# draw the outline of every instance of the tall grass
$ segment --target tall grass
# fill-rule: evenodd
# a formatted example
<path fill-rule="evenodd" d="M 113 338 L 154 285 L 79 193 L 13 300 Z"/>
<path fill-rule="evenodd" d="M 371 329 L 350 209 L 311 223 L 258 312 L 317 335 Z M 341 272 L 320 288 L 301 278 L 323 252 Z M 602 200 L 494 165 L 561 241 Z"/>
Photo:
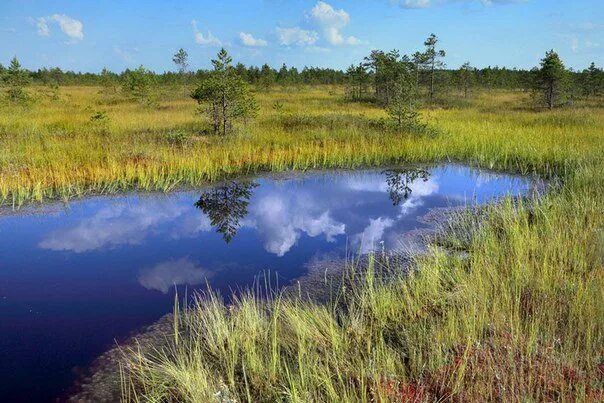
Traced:
<path fill-rule="evenodd" d="M 604 400 L 604 212 L 604 111 L 594 106 L 543 113 L 512 107 L 523 102 L 522 95 L 507 93 L 479 94 L 468 107 L 423 111 L 424 119 L 441 133 L 435 139 L 382 131 L 373 122 L 385 115 L 370 105 L 341 103 L 338 95 L 316 87 L 288 93 L 277 91 L 260 94 L 261 111 L 258 120 L 238 135 L 224 139 L 203 135 L 203 125 L 193 116 L 194 104 L 176 96 L 152 110 L 123 101 L 107 103 L 91 88 L 62 89 L 61 102 L 42 101 L 30 109 L 4 108 L 0 115 L 0 199 L 13 205 L 54 197 L 68 198 L 94 192 L 110 192 L 133 188 L 166 190 L 251 171 L 375 165 L 384 163 L 453 160 L 485 167 L 561 178 L 562 186 L 539 199 L 518 202 L 509 200 L 487 209 L 479 220 L 471 216 L 456 217 L 448 232 L 431 245 L 427 254 L 417 258 L 415 272 L 403 276 L 395 261 L 371 258 L 366 266 L 349 268 L 361 279 L 335 291 L 333 301 L 325 305 L 279 295 L 264 300 L 249 292 L 226 305 L 213 293 L 198 296 L 194 305 L 175 312 L 174 334 L 167 346 L 148 353 L 133 349 L 122 360 L 124 401 L 436 401 L 529 401 Z M 175 146 L 165 136 L 176 129 L 192 135 L 189 145 Z M 88 120 L 97 109 L 106 110 L 109 121 L 100 128 Z M 284 104 L 278 111 L 271 107 L 277 100 Z"/>
<path fill-rule="evenodd" d="M 417 259 L 417 270 L 404 276 L 393 261 L 371 257 L 365 267 L 352 267 L 362 279 L 343 289 L 334 290 L 336 298 L 326 305 L 276 295 L 268 300 L 260 299 L 250 292 L 227 306 L 214 294 L 199 295 L 190 309 L 177 313 L 179 325 L 170 346 L 153 353 L 140 354 L 133 350 L 125 355 L 124 397 L 125 401 L 366 401 L 595 401 L 604 398 L 604 305 L 601 298 L 604 285 L 602 170 L 584 167 L 569 176 L 564 189 L 539 199 L 518 202 L 508 199 L 500 205 L 487 208 L 481 221 L 465 216 L 453 218 L 456 223 L 444 236 L 467 240 L 456 245 L 468 254 L 454 254 L 434 243 L 428 253 Z"/>
<path fill-rule="evenodd" d="M 195 103 L 181 96 L 169 96 L 154 109 L 126 100 L 111 101 L 103 98 L 94 87 L 62 87 L 59 101 L 42 99 L 31 107 L 5 106 L 0 113 L 0 203 L 18 206 L 26 202 L 55 198 L 67 199 L 93 193 L 106 193 L 131 189 L 167 191 L 179 186 L 196 185 L 235 174 L 273 170 L 343 167 L 451 159 L 493 168 L 547 174 L 560 171 L 568 161 L 576 162 L 590 158 L 599 148 L 604 117 L 598 108 L 557 112 L 553 118 L 522 110 L 503 113 L 496 110 L 497 105 L 508 102 L 511 95 L 519 103 L 523 102 L 521 95 L 504 93 L 478 96 L 471 108 L 426 111 L 424 115 L 427 122 L 441 131 L 441 136 L 432 138 L 386 132 L 370 122 L 386 116 L 383 111 L 370 105 L 344 103 L 341 95 L 320 87 L 291 92 L 259 92 L 260 117 L 237 135 L 225 139 L 204 134 L 207 127 L 195 113 Z M 185 146 L 173 145 L 170 132 L 183 131 L 191 138 Z M 100 123 L 90 119 L 98 111 L 106 112 L 107 119 Z M 278 112 L 271 107 L 277 100 L 284 105 Z"/>

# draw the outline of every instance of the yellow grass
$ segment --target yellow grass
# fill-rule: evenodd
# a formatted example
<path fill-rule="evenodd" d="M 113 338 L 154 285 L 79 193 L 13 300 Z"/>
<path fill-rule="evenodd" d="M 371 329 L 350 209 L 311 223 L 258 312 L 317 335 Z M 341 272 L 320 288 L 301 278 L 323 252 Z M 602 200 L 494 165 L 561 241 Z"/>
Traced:
<path fill-rule="evenodd" d="M 411 276 L 395 275 L 383 283 L 375 273 L 385 268 L 396 274 L 397 262 L 370 262 L 368 267 L 357 268 L 366 276 L 326 306 L 278 297 L 267 301 L 246 294 L 229 307 L 212 296 L 200 297 L 194 308 L 178 313 L 170 346 L 154 352 L 131 352 L 122 361 L 124 401 L 296 401 L 594 401 L 604 399 L 604 205 L 604 108 L 593 102 L 551 112 L 537 112 L 528 107 L 525 94 L 510 92 L 479 93 L 467 106 L 423 111 L 423 119 L 441 134 L 434 138 L 384 131 L 376 121 L 386 115 L 375 106 L 343 102 L 341 87 L 300 88 L 259 93 L 260 117 L 236 136 L 225 138 L 204 135 L 205 123 L 194 115 L 195 103 L 166 88 L 157 108 L 146 108 L 133 102 L 103 98 L 95 88 L 62 88 L 59 102 L 45 99 L 28 108 L 7 105 L 0 111 L 0 199 L 16 206 L 28 201 L 131 189 L 169 189 L 254 171 L 371 165 L 398 162 L 424 162 L 454 160 L 489 168 L 544 175 L 561 184 L 541 199 L 518 202 L 510 200 L 488 209 L 480 221 L 472 216 L 457 217 L 446 236 L 417 261 L 417 272 Z M 187 145 L 170 145 L 168 133 L 177 129 L 192 135 Z M 105 110 L 110 120 L 106 124 L 90 123 L 91 114 Z M 452 245 L 466 253 L 460 256 L 442 245 Z M 271 107 L 277 100 L 285 105 L 280 113 Z"/>
<path fill-rule="evenodd" d="M 114 96 L 102 96 L 96 87 L 66 87 L 60 89 L 59 101 L 40 95 L 36 103 L 28 107 L 5 105 L 0 112 L 0 201 L 18 206 L 25 202 L 54 198 L 65 199 L 90 193 L 112 192 L 134 188 L 168 190 L 180 185 L 196 185 L 229 175 L 264 170 L 302 169 L 328 167 L 350 167 L 398 162 L 430 161 L 452 159 L 494 168 L 526 172 L 549 173 L 568 162 L 576 163 L 590 158 L 600 150 L 604 114 L 598 109 L 579 109 L 543 114 L 520 108 L 526 103 L 525 96 L 515 93 L 484 93 L 477 97 L 469 108 L 424 111 L 424 120 L 442 133 L 435 139 L 385 132 L 372 122 L 386 116 L 382 110 L 371 105 L 344 102 L 342 88 L 334 87 L 297 88 L 258 93 L 261 108 L 258 119 L 230 138 L 204 135 L 207 124 L 197 115 L 194 101 L 183 96 L 181 89 L 161 89 L 158 108 L 151 108 Z M 171 145 L 167 139 L 170 131 L 182 131 L 193 135 L 186 146 Z M 91 122 L 90 117 L 97 111 L 107 112 L 108 122 Z M 283 111 L 277 111 L 271 107 L 276 101 L 283 102 Z M 40 88 L 32 88 L 30 94 L 42 93 Z"/>

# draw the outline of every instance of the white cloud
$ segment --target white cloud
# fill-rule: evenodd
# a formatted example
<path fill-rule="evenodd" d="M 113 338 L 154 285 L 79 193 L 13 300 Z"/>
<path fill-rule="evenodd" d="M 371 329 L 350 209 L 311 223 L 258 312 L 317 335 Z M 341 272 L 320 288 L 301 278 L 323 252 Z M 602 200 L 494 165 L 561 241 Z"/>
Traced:
<path fill-rule="evenodd" d="M 281 256 L 288 252 L 295 244 L 303 233 L 310 237 L 324 235 L 327 242 L 335 242 L 335 236 L 345 234 L 345 225 L 332 219 L 328 210 L 313 205 L 309 200 L 307 195 L 302 193 L 293 195 L 277 191 L 262 198 L 252 207 L 247 225 L 255 227 L 260 234 L 266 251 Z"/>
<path fill-rule="evenodd" d="M 322 1 L 318 1 L 315 6 L 311 9 L 309 17 L 311 20 L 322 28 L 325 39 L 332 45 L 358 45 L 364 42 L 353 36 L 344 36 L 340 31 L 350 23 L 350 16 L 344 9 L 335 9 L 327 3 Z"/>
<path fill-rule="evenodd" d="M 64 34 L 73 40 L 83 40 L 84 36 L 83 29 L 83 23 L 80 21 L 63 14 L 54 14 L 50 16 L 39 17 L 36 22 L 39 36 L 50 36 L 50 29 L 49 24 L 56 23 Z"/>
<path fill-rule="evenodd" d="M 453 2 L 454 0 L 393 0 L 391 2 L 399 5 L 404 8 L 411 9 L 421 9 L 448 4 Z M 502 4 L 523 3 L 529 0 L 455 0 L 456 1 L 477 2 L 485 6 L 491 6 L 497 4 Z"/>
<path fill-rule="evenodd" d="M 347 25 L 350 21 L 350 17 L 348 13 L 343 9 L 337 10 L 330 5 L 322 1 L 318 1 L 316 5 L 312 8 L 310 13 L 312 18 L 316 21 L 326 26 L 331 27 L 342 28 Z"/>
<path fill-rule="evenodd" d="M 344 186 L 348 189 L 356 191 L 373 192 L 388 192 L 388 185 L 384 179 L 382 174 L 375 173 L 357 177 L 352 176 L 344 181 Z M 433 175 L 426 181 L 420 178 L 419 178 L 409 184 L 412 189 L 411 197 L 420 197 L 430 195 L 438 191 L 438 177 Z"/>
<path fill-rule="evenodd" d="M 173 287 L 177 285 L 195 285 L 203 283 L 206 279 L 211 277 L 212 273 L 198 266 L 187 257 L 176 260 L 172 260 L 160 263 L 148 269 L 143 270 L 138 277 L 139 284 L 148 289 L 157 290 L 165 294 Z"/>
<path fill-rule="evenodd" d="M 278 27 L 276 30 L 278 39 L 280 44 L 288 46 L 292 45 L 305 46 L 312 45 L 316 43 L 318 39 L 318 34 L 316 31 L 308 30 L 301 29 L 300 27 L 282 28 Z"/>
<path fill-rule="evenodd" d="M 344 37 L 337 28 L 333 27 L 325 28 L 325 35 L 328 42 L 333 45 L 358 45 L 364 43 L 357 38 L 353 36 Z"/>
<path fill-rule="evenodd" d="M 438 192 L 439 187 L 436 177 L 432 177 L 425 182 L 421 179 L 417 179 L 411 183 L 412 192 L 409 198 L 404 201 L 400 206 L 400 212 L 397 218 L 401 219 L 415 209 L 423 205 L 423 198 Z"/>
<path fill-rule="evenodd" d="M 362 230 L 363 222 L 347 221 L 336 219 L 343 210 L 357 208 L 368 200 L 380 199 L 387 200 L 388 187 L 382 174 L 376 173 L 346 176 L 331 186 L 332 191 L 321 198 L 311 191 L 299 190 L 292 193 L 286 188 L 271 188 L 267 191 L 260 191 L 249 207 L 249 214 L 241 223 L 242 227 L 256 229 L 266 251 L 283 257 L 303 235 L 310 237 L 322 237 L 328 242 L 335 241 L 338 236 L 345 235 L 347 228 L 354 237 Z M 142 201 L 128 200 L 112 203 L 96 211 L 91 215 L 73 222 L 44 235 L 38 246 L 47 250 L 83 253 L 142 244 L 152 237 L 161 236 L 176 240 L 196 237 L 202 233 L 214 232 L 208 216 L 191 207 L 191 195 L 186 195 L 181 198 L 153 198 Z M 422 204 L 422 199 L 438 191 L 437 177 L 433 177 L 426 181 L 418 180 L 413 182 L 411 195 L 390 218 L 396 222 Z M 367 192 L 359 196 L 355 192 Z M 375 232 L 375 223 L 371 230 Z M 371 242 L 372 237 L 366 238 Z M 380 196 L 375 193 L 385 194 Z"/>
<path fill-rule="evenodd" d="M 57 251 L 67 251 L 79 253 L 118 247 L 125 245 L 139 245 L 150 235 L 166 232 L 174 239 L 191 237 L 200 232 L 211 231 L 211 226 L 208 219 L 186 205 L 174 203 L 169 199 L 159 199 L 142 203 L 131 203 L 127 202 L 114 204 L 101 209 L 93 215 L 79 221 L 76 225 L 62 228 L 48 234 L 39 244 L 39 248 Z M 169 223 L 168 227 L 164 226 Z"/>
<path fill-rule="evenodd" d="M 196 19 L 191 22 L 194 34 L 195 42 L 203 46 L 213 46 L 217 47 L 222 46 L 222 42 L 209 31 L 204 35 L 198 28 Z"/>
<path fill-rule="evenodd" d="M 320 216 L 316 217 L 309 216 L 300 221 L 294 221 L 294 223 L 310 237 L 315 237 L 323 234 L 328 242 L 334 242 L 337 235 L 341 235 L 345 233 L 345 224 L 337 222 L 330 217 L 329 211 L 325 211 Z"/>
<path fill-rule="evenodd" d="M 41 36 L 49 36 L 50 31 L 45 17 L 39 17 L 37 21 L 38 34 Z"/>
<path fill-rule="evenodd" d="M 360 244 L 360 253 L 363 254 L 367 253 L 374 249 L 376 244 L 382 240 L 385 230 L 393 226 L 395 222 L 391 218 L 383 217 L 379 217 L 376 219 L 370 219 L 369 224 L 363 231 L 361 234 L 355 235 L 352 239 L 353 243 Z"/>
<path fill-rule="evenodd" d="M 239 35 L 241 42 L 244 46 L 251 47 L 264 47 L 268 45 L 268 44 L 266 40 L 254 38 L 252 34 L 243 32 L 242 31 Z"/>
<path fill-rule="evenodd" d="M 437 193 L 439 189 L 438 180 L 437 176 L 431 176 L 426 182 L 420 178 L 414 181 L 409 185 L 412 189 L 410 196 L 400 204 L 398 212 L 395 217 L 379 217 L 376 219 L 370 219 L 369 225 L 360 233 L 355 234 L 351 236 L 351 244 L 361 253 L 367 253 L 374 249 L 379 242 L 384 240 L 387 248 L 393 248 L 396 243 L 392 240 L 397 240 L 400 235 L 396 228 L 399 222 L 402 220 L 416 209 L 424 204 L 424 198 Z M 376 173 L 360 177 L 350 177 L 343 182 L 345 188 L 355 191 L 365 192 L 384 193 L 388 193 L 388 185 L 381 175 Z"/>
<path fill-rule="evenodd" d="M 354 46 L 359 45 L 366 43 L 366 42 L 359 39 L 353 36 L 348 36 L 345 41 L 345 44 Z"/>
<path fill-rule="evenodd" d="M 383 181 L 383 175 L 379 173 L 371 173 L 361 176 L 351 175 L 344 180 L 344 184 L 345 188 L 355 191 L 370 192 L 379 192 L 384 193 L 388 191 L 388 185 L 384 179 Z"/>
<path fill-rule="evenodd" d="M 432 1 L 428 0 L 405 0 L 401 5 L 406 8 L 426 8 L 430 6 Z"/>

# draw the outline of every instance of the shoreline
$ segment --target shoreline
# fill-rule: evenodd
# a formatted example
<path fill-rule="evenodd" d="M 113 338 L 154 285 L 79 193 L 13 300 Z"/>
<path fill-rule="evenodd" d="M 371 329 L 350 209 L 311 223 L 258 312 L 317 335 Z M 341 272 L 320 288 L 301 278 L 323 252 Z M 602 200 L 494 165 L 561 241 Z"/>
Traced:
<path fill-rule="evenodd" d="M 466 168 L 483 172 L 489 174 L 531 179 L 538 189 L 542 189 L 548 178 L 536 173 L 528 175 L 509 169 L 500 169 L 484 167 L 479 164 L 460 161 L 453 161 L 448 158 L 432 162 L 426 162 L 382 164 L 343 167 L 329 166 L 322 168 L 271 170 L 261 170 L 254 172 L 227 175 L 214 181 L 208 181 L 195 186 L 183 185 L 164 191 L 157 189 L 150 190 L 133 188 L 128 190 L 119 190 L 102 193 L 93 192 L 62 200 L 58 198 L 51 198 L 40 201 L 28 201 L 23 204 L 14 206 L 8 203 L 0 203 L 0 218 L 24 215 L 33 215 L 59 212 L 69 209 L 70 205 L 98 199 L 108 199 L 138 196 L 143 197 L 169 197 L 175 194 L 200 191 L 233 181 L 258 180 L 266 179 L 281 180 L 287 180 L 314 174 L 322 174 L 347 173 L 359 171 L 373 171 L 378 172 L 390 169 L 419 167 L 428 168 L 450 167 L 455 168 Z"/>
<path fill-rule="evenodd" d="M 168 313 L 153 323 L 138 331 L 134 330 L 131 336 L 126 337 L 122 343 L 117 342 L 115 346 L 97 357 L 67 391 L 64 402 L 111 402 L 120 400 L 121 386 L 119 363 L 125 349 L 136 345 L 143 354 L 167 345 L 173 336 L 173 313 Z M 279 292 L 286 298 L 300 298 L 320 304 L 328 303 L 329 292 L 340 286 L 344 272 L 348 266 L 348 259 L 337 258 L 329 259 L 315 260 L 307 263 L 307 273 L 283 286 Z M 413 259 L 426 251 L 426 246 L 444 231 L 444 225 L 457 214 L 473 209 L 484 208 L 488 204 L 481 206 L 473 206 L 440 207 L 431 209 L 417 220 L 429 225 L 428 227 L 415 229 L 404 234 L 401 240 L 401 249 L 385 252 L 387 259 L 396 259 L 397 267 L 402 267 L 408 274 L 413 268 Z M 356 261 L 356 265 L 363 267 L 368 255 L 362 255 Z M 384 252 L 373 251 L 377 254 Z"/>

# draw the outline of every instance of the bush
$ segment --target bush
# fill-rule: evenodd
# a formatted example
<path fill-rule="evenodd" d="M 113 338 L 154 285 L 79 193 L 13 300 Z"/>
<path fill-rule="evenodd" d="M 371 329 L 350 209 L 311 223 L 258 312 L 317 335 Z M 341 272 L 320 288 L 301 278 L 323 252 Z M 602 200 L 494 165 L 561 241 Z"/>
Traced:
<path fill-rule="evenodd" d="M 170 145 L 183 147 L 189 144 L 192 137 L 187 133 L 183 131 L 170 131 L 165 136 L 166 140 Z"/>

